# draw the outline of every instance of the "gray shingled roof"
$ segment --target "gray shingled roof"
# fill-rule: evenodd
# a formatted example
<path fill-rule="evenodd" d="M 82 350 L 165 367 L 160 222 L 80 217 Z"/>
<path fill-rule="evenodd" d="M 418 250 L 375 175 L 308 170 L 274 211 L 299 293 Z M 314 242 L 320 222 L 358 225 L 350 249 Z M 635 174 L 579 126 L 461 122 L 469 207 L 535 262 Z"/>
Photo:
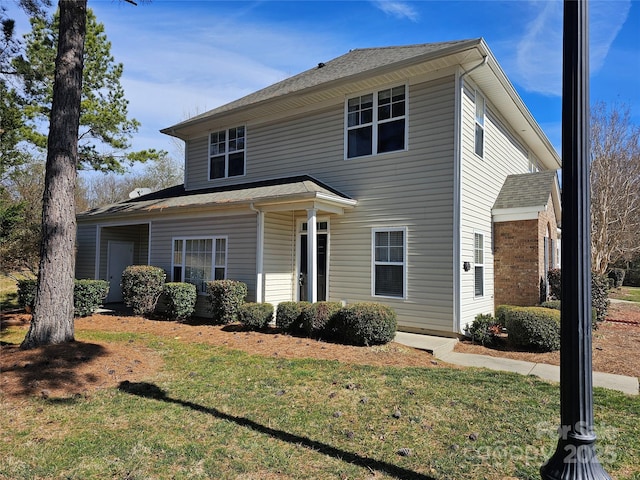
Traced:
<path fill-rule="evenodd" d="M 556 181 L 556 172 L 552 170 L 525 174 L 511 175 L 507 177 L 492 209 L 501 209 L 535 207 L 546 206 Z"/>
<path fill-rule="evenodd" d="M 177 207 L 186 208 L 244 205 L 262 202 L 277 202 L 298 201 L 308 199 L 319 199 L 348 206 L 356 205 L 354 200 L 310 176 L 305 175 L 292 177 L 191 191 L 185 191 L 183 185 L 172 187 L 133 199 L 126 200 L 121 202 L 92 209 L 78 215 L 79 219 L 102 215 L 117 215 L 138 212 L 156 212 Z"/>
<path fill-rule="evenodd" d="M 403 46 L 355 49 L 339 57 L 321 64 L 301 73 L 229 103 L 162 130 L 166 134 L 172 129 L 219 114 L 304 90 L 317 86 L 352 77 L 389 66 L 397 66 L 407 61 L 417 62 L 421 59 L 438 53 L 447 53 L 451 50 L 464 49 L 480 43 L 482 38 Z"/>

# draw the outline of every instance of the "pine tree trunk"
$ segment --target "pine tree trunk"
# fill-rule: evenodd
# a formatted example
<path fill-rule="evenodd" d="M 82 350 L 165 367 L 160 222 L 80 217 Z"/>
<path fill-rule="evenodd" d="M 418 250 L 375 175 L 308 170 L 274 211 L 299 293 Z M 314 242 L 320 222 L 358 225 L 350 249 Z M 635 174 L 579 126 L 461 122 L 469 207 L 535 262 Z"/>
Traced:
<path fill-rule="evenodd" d="M 78 135 L 82 86 L 83 56 L 86 27 L 87 0 L 60 0 L 60 25 L 48 143 L 43 201 L 42 242 L 34 311 L 29 331 L 20 348 L 27 349 L 43 345 L 74 341 L 74 309 L 73 300 L 76 226 L 75 211 L 75 188 L 77 172 Z"/>

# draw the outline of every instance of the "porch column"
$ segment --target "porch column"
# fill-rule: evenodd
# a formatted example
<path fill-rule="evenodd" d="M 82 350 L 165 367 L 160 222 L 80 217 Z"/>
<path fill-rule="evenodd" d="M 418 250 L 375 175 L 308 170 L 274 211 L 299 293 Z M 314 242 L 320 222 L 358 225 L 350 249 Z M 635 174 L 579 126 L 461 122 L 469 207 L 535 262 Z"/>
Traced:
<path fill-rule="evenodd" d="M 316 286 L 317 280 L 317 209 L 307 209 L 307 249 L 308 255 L 307 278 L 308 298 L 310 302 L 315 303 L 317 300 L 317 290 Z"/>
<path fill-rule="evenodd" d="M 264 275 L 263 271 L 264 255 L 263 256 L 264 248 L 264 211 L 257 211 L 257 238 L 256 261 L 256 302 L 261 304 L 264 300 Z"/>

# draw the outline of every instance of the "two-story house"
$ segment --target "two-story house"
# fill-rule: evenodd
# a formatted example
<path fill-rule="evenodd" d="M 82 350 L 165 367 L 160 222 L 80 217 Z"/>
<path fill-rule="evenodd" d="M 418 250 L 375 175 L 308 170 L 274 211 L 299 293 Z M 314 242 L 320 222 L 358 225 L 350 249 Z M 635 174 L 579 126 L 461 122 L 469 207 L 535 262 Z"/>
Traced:
<path fill-rule="evenodd" d="M 559 196 L 555 170 L 560 168 L 560 158 L 516 92 L 483 39 L 471 40 L 394 47 L 357 49 L 252 94 L 162 130 L 185 141 L 185 177 L 182 185 L 82 213 L 78 217 L 77 277 L 109 279 L 111 286 L 109 301 L 121 300 L 120 274 L 128 264 L 149 264 L 165 268 L 168 280 L 192 282 L 203 292 L 205 280 L 227 278 L 247 283 L 249 301 L 274 303 L 293 300 L 357 302 L 378 300 L 397 311 L 400 330 L 456 335 L 479 313 L 492 313 L 496 294 L 502 303 L 526 291 L 530 294 L 511 303 L 535 303 L 539 297 L 546 269 L 556 261 Z M 205 314 L 206 299 L 200 297 L 199 312 Z"/>

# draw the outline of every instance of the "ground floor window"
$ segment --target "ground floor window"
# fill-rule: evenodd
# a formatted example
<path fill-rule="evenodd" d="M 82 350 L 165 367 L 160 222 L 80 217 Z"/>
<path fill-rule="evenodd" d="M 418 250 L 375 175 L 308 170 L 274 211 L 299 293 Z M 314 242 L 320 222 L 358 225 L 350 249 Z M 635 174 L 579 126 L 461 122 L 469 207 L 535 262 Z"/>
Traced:
<path fill-rule="evenodd" d="M 484 296 L 484 235 L 480 233 L 474 233 L 474 282 L 475 286 L 474 293 L 476 297 Z"/>
<path fill-rule="evenodd" d="M 372 255 L 373 262 L 372 269 L 372 288 L 374 296 L 395 297 L 404 298 L 406 289 L 405 281 L 406 275 L 406 228 L 402 227 L 397 228 L 375 229 L 372 232 L 372 246 L 373 250 Z"/>
<path fill-rule="evenodd" d="M 206 281 L 226 279 L 227 241 L 226 237 L 208 237 L 206 238 L 173 238 L 172 281 L 190 283 L 196 285 L 199 293 L 206 293 Z"/>

